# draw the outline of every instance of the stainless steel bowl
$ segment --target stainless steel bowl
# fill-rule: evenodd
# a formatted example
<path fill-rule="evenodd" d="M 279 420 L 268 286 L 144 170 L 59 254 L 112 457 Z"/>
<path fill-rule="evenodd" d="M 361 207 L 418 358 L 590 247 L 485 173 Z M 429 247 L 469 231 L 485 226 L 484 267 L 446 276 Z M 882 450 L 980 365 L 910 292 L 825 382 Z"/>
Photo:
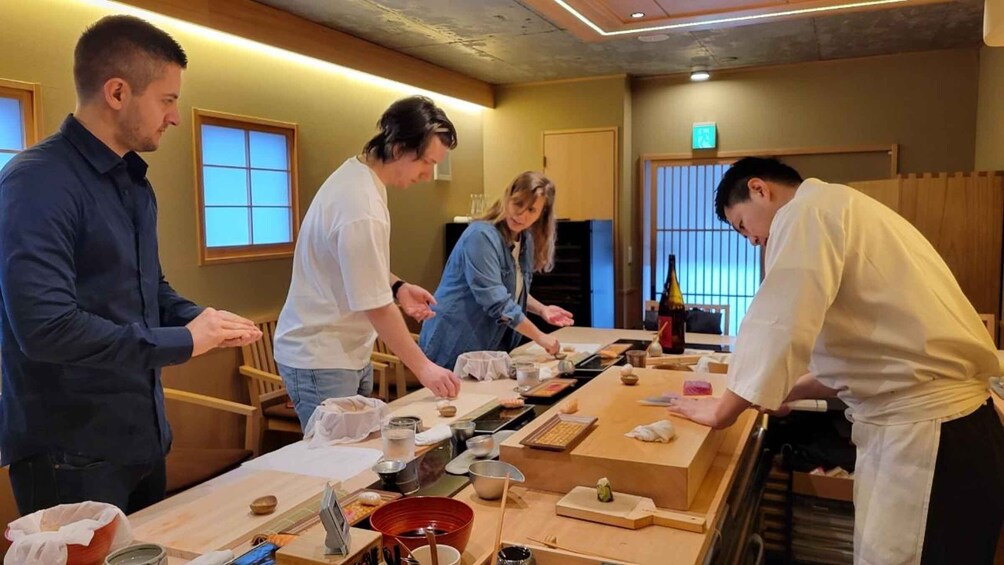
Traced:
<path fill-rule="evenodd" d="M 482 458 L 490 455 L 495 445 L 495 441 L 493 435 L 481 435 L 466 440 L 466 448 L 476 457 Z"/>
<path fill-rule="evenodd" d="M 472 484 L 478 496 L 485 500 L 493 500 L 501 498 L 504 489 L 505 477 L 508 472 L 510 479 L 510 484 L 525 482 L 525 477 L 516 467 L 508 463 L 494 460 L 483 460 L 471 463 L 469 470 Z"/>

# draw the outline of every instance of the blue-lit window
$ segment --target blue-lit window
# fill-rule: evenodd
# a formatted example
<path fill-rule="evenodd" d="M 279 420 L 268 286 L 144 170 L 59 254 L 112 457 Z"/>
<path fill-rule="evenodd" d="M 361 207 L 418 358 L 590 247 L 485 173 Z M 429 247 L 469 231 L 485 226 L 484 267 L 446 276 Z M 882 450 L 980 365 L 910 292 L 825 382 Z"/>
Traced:
<path fill-rule="evenodd" d="M 296 125 L 233 117 L 196 110 L 196 126 L 199 140 L 198 161 L 200 188 L 202 263 L 285 256 L 291 254 L 298 227 L 296 173 Z"/>
<path fill-rule="evenodd" d="M 16 154 L 36 142 L 36 134 L 34 120 L 35 109 L 34 102 L 37 90 L 37 85 L 4 80 L 0 79 L 0 170 L 4 167 Z"/>

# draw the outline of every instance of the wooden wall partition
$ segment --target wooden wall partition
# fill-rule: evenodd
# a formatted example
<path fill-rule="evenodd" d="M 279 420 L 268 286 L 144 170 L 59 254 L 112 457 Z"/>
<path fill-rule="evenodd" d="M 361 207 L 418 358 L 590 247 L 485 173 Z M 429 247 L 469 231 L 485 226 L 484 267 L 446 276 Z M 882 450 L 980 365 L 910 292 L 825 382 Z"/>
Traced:
<path fill-rule="evenodd" d="M 1001 320 L 1002 282 L 1002 235 L 1004 231 L 1004 175 L 1000 172 L 981 172 L 977 173 L 940 173 L 917 175 L 913 174 L 895 179 L 857 183 L 851 185 L 894 209 L 915 226 L 933 245 L 949 266 L 965 294 L 979 313 L 993 313 Z"/>
<path fill-rule="evenodd" d="M 183 364 L 163 368 L 162 379 L 164 386 L 250 405 L 247 386 L 237 370 L 242 361 L 240 348 L 224 348 L 210 351 Z M 166 404 L 166 413 L 174 435 L 174 446 L 198 448 L 238 448 L 244 445 L 245 420 L 242 416 L 208 408 L 169 400 Z"/>

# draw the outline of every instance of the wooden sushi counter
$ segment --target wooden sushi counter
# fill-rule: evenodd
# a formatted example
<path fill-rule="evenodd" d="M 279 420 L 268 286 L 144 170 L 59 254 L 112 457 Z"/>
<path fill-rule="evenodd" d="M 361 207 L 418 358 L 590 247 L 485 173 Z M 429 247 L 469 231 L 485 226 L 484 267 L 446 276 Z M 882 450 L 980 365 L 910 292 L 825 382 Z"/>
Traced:
<path fill-rule="evenodd" d="M 600 563 L 699 564 L 707 562 L 716 545 L 744 545 L 753 518 L 739 516 L 740 502 L 750 488 L 754 467 L 761 451 L 761 417 L 749 410 L 731 428 L 716 432 L 668 414 L 665 408 L 639 405 L 637 399 L 679 389 L 684 378 L 700 378 L 712 382 L 715 396 L 724 391 L 724 376 L 653 370 L 636 371 L 642 378 L 637 386 L 622 386 L 616 366 L 580 386 L 570 395 L 501 444 L 501 460 L 513 463 L 527 476 L 527 483 L 510 488 L 501 538 L 505 542 L 543 549 L 540 541 L 553 536 L 563 548 L 556 563 L 587 565 Z M 275 518 L 252 516 L 246 510 L 247 501 L 282 490 L 286 499 L 302 507 L 321 491 L 324 479 L 303 475 L 252 470 L 242 467 L 130 516 L 130 521 L 137 538 L 169 547 L 170 564 L 182 564 L 201 552 L 229 548 L 239 554 L 250 546 L 250 535 Z M 594 486 L 598 476 L 608 476 L 615 492 L 651 497 L 659 507 L 699 525 L 694 532 L 656 524 L 635 530 L 556 515 L 556 504 L 572 486 Z M 566 451 L 550 451 L 527 447 L 519 443 L 550 419 L 562 404 L 573 397 L 579 404 L 577 415 L 598 417 L 590 431 Z M 487 563 L 494 544 L 500 501 L 480 500 L 469 485 L 454 496 L 475 509 L 475 519 L 471 539 L 461 561 L 466 565 Z M 555 334 L 562 343 L 608 344 L 618 339 L 651 339 L 651 332 L 566 327 Z M 672 420 L 678 436 L 669 443 L 646 443 L 623 436 L 634 426 L 662 419 Z M 470 404 L 482 404 L 483 395 L 498 397 L 513 396 L 513 380 L 478 382 L 464 380 L 461 393 L 475 396 Z M 348 492 L 367 487 L 379 479 L 370 469 L 342 482 L 340 487 Z M 429 392 L 422 389 L 390 404 L 392 409 L 429 404 Z M 730 344 L 733 337 L 687 336 L 710 344 Z M 380 449 L 379 432 L 352 447 Z M 304 536 L 320 539 L 312 527 Z M 731 537 L 723 532 L 738 529 Z M 324 563 L 340 563 L 333 557 Z"/>

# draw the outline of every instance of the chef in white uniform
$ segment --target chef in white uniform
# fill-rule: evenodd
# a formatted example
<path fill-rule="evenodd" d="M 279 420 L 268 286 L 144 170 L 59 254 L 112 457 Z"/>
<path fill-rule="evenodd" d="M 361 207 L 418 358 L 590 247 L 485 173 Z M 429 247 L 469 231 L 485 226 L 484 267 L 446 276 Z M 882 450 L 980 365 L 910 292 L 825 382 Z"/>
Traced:
<path fill-rule="evenodd" d="M 716 428 L 728 427 L 748 406 L 783 412 L 786 401 L 837 396 L 848 404 L 857 454 L 854 489 L 856 565 L 886 565 L 928 563 L 991 564 L 1004 517 L 1004 430 L 988 399 L 987 378 L 1001 372 L 995 348 L 982 322 L 941 257 L 919 231 L 891 209 L 849 187 L 803 178 L 793 169 L 773 159 L 745 158 L 732 165 L 717 188 L 717 214 L 753 244 L 765 247 L 765 276 L 740 329 L 728 374 L 728 389 L 719 399 L 683 400 L 670 411 Z"/>

